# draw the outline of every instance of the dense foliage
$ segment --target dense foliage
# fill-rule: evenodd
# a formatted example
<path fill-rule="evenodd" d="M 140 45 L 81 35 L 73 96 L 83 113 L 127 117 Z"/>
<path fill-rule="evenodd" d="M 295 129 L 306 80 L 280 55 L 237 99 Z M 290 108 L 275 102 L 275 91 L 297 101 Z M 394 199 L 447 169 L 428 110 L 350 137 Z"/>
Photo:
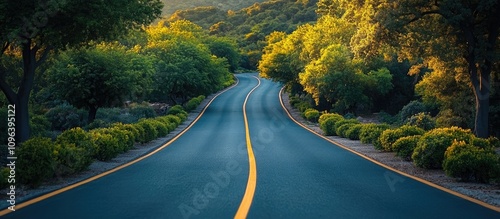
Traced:
<path fill-rule="evenodd" d="M 257 2 L 247 8 L 233 8 L 233 10 L 226 10 L 216 7 L 197 7 L 193 9 L 181 10 L 174 13 L 169 19 L 170 21 L 186 19 L 193 22 L 210 31 L 212 35 L 233 37 L 237 39 L 239 47 L 242 51 L 242 60 L 241 67 L 248 69 L 256 69 L 257 64 L 260 59 L 266 36 L 275 31 L 281 31 L 289 33 L 296 29 L 298 25 L 315 21 L 318 18 L 315 12 L 317 0 L 280 0 L 274 1 Z"/>

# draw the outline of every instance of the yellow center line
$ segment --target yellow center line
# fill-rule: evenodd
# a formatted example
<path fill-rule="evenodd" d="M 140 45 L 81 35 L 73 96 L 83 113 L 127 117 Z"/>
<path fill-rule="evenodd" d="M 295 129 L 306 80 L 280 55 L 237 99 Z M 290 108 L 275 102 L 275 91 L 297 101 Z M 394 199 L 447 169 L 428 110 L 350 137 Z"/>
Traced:
<path fill-rule="evenodd" d="M 235 77 L 237 82 L 233 85 L 225 89 L 211 99 L 196 118 L 183 130 L 175 136 L 170 140 L 165 143 L 161 146 L 151 152 L 136 159 L 130 162 L 124 164 L 115 168 L 99 174 L 82 181 L 76 183 L 59 189 L 40 196 L 36 198 L 31 199 L 16 205 L 15 208 L 16 211 L 20 209 L 44 200 L 85 184 L 94 181 L 98 179 L 127 167 L 147 158 L 167 147 L 179 138 L 185 133 L 202 117 L 206 110 L 216 98 L 225 92 L 237 86 L 240 81 Z M 0 212 L 0 217 L 13 212 L 9 209 L 5 209 Z"/>
<path fill-rule="evenodd" d="M 260 79 L 254 76 L 258 80 L 258 84 L 248 93 L 245 99 L 243 106 L 243 111 L 245 127 L 246 137 L 246 142 L 248 154 L 249 162 L 249 173 L 247 185 L 244 195 L 238 210 L 234 218 L 238 219 L 242 218 L 246 218 L 247 215 L 251 206 L 255 191 L 256 187 L 257 179 L 257 173 L 255 157 L 253 151 L 251 142 L 248 122 L 246 110 L 246 105 L 250 96 L 254 90 L 258 88 L 261 83 Z"/>

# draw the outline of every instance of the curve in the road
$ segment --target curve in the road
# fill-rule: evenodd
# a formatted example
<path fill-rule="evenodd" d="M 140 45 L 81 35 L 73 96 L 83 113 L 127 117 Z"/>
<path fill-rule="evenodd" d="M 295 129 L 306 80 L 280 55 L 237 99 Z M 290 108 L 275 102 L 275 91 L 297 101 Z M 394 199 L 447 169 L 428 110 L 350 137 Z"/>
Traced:
<path fill-rule="evenodd" d="M 170 155 L 175 154 L 174 156 L 179 156 L 178 151 L 182 151 L 180 156 L 186 156 L 186 153 L 192 153 L 191 151 L 195 150 L 188 147 L 177 147 L 183 145 L 188 146 L 201 145 L 204 143 L 192 143 L 195 145 L 189 145 L 186 140 L 192 139 L 193 134 L 191 132 L 190 137 L 184 137 L 184 134 L 189 131 L 197 133 L 194 136 L 207 127 L 207 117 L 203 117 L 203 124 L 198 124 L 194 130 L 193 127 L 206 113 L 206 111 L 210 111 L 210 118 L 208 124 L 213 124 L 207 128 L 212 133 L 208 136 L 214 137 L 211 141 L 219 141 L 219 142 L 227 136 L 232 135 L 232 139 L 237 138 L 236 134 L 241 126 L 237 123 L 233 123 L 229 125 L 226 125 L 227 120 L 232 121 L 234 120 L 243 122 L 243 117 L 241 120 L 233 118 L 232 115 L 241 115 L 241 110 L 235 110 L 238 108 L 240 109 L 243 103 L 239 101 L 243 99 L 241 95 L 246 95 L 251 86 L 255 86 L 250 82 L 255 78 L 246 75 L 236 76 L 237 82 L 232 86 L 226 89 L 222 92 L 212 98 L 206 106 L 202 110 L 192 123 L 172 139 L 163 145 L 151 152 L 133 161 L 106 172 L 100 174 L 69 186 L 46 194 L 41 196 L 24 202 L 17 205 L 15 214 L 8 214 L 13 213 L 11 210 L 6 209 L 0 212 L 0 216 L 10 215 L 7 216 L 13 216 L 13 218 L 26 218 L 26 215 L 31 216 L 30 218 L 35 215 L 41 216 L 46 215 L 46 216 L 51 215 L 50 211 L 57 215 L 66 215 L 72 211 L 70 209 L 66 210 L 64 208 L 69 206 L 54 206 L 54 204 L 44 204 L 40 205 L 39 203 L 47 203 L 45 200 L 51 200 L 49 203 L 59 203 L 58 199 L 72 197 L 70 202 L 77 201 L 81 203 L 88 203 L 90 207 L 95 205 L 90 203 L 85 199 L 90 199 L 86 197 L 78 197 L 83 200 L 75 200 L 73 193 L 77 193 L 80 194 L 78 190 L 88 190 L 89 187 L 95 187 L 96 183 L 102 184 L 101 181 L 106 181 L 111 185 L 116 178 L 115 175 L 130 175 L 129 173 L 123 174 L 125 172 L 132 172 L 130 169 L 142 170 L 136 166 L 144 166 L 144 162 L 147 158 L 155 156 L 153 159 L 158 160 L 158 156 L 164 156 L 165 152 L 161 155 L 157 152 L 164 151 L 169 146 L 176 142 L 175 153 L 170 153 Z M 228 158 L 221 166 L 216 169 L 211 171 L 207 170 L 202 170 L 205 174 L 203 175 L 211 175 L 203 182 L 209 182 L 204 184 L 205 187 L 201 186 L 201 192 L 206 192 L 202 189 L 212 189 L 211 193 L 214 194 L 214 185 L 219 186 L 215 189 L 227 189 L 232 185 L 225 185 L 230 183 L 234 184 L 238 181 L 242 181 L 237 178 L 244 178 L 246 182 L 247 177 L 243 174 L 239 174 L 238 170 L 245 167 L 238 156 L 238 162 L 231 160 L 232 158 Z M 195 203 L 199 190 L 197 189 L 191 189 L 195 192 L 193 200 L 183 198 L 182 204 L 178 205 L 177 213 L 170 211 L 163 215 L 178 215 L 173 217 L 185 216 L 192 216 L 201 215 L 203 209 L 207 213 L 205 203 Z M 93 215 L 92 213 L 84 212 L 80 209 L 82 214 L 78 215 L 75 211 L 71 217 L 72 218 L 89 218 L 84 215 Z M 119 209 L 106 207 L 108 210 L 104 208 L 95 211 L 94 214 L 98 214 L 99 211 L 113 212 Z M 236 212 L 237 205 L 235 204 L 234 210 L 228 209 L 228 215 L 234 216 L 234 212 Z M 237 139 L 231 143 L 222 145 L 231 145 L 235 146 L 239 144 Z M 243 193 L 243 189 L 231 189 L 237 192 L 231 191 L 231 193 Z M 220 134 L 214 133 L 212 132 L 217 132 L 217 127 L 228 127 L 227 129 L 219 128 Z M 108 190 L 101 195 L 108 196 L 105 198 L 111 198 L 108 193 Z M 195 188 L 193 180 L 191 180 L 192 185 L 187 185 L 187 187 Z M 183 164 L 183 162 L 177 159 L 174 161 L 170 161 Z M 21 208 L 25 208 L 29 206 L 31 210 L 26 211 Z M 188 196 L 189 191 L 183 192 L 184 196 Z M 108 179 L 110 175 L 114 176 L 112 181 Z M 81 208 L 88 209 L 88 207 L 82 204 Z M 220 99 L 216 98 L 224 94 L 224 98 Z M 142 218 L 148 218 L 148 214 L 144 214 Z M 214 145 L 214 143 L 206 142 L 204 144 Z M 128 188 L 124 187 L 122 192 L 129 190 Z M 241 198 L 236 199 L 232 198 L 231 203 L 235 200 L 241 200 Z M 158 165 L 158 161 L 153 161 L 154 165 Z M 243 85 L 239 86 L 240 81 L 244 81 Z M 217 104 L 213 105 L 212 104 L 217 99 L 218 99 Z M 212 164 L 200 163 L 203 165 L 210 165 L 215 166 Z M 111 190 L 117 190 L 117 188 L 107 188 Z M 203 148 L 202 150 L 196 150 L 196 152 L 203 152 Z M 160 208 L 155 211 L 165 211 Z M 44 207 L 38 207 L 40 206 L 45 206 L 46 211 L 43 211 Z M 148 163 L 151 163 L 151 159 L 147 159 Z M 228 116 L 230 114 L 231 118 L 225 117 L 223 116 Z M 113 192 L 119 196 L 123 195 Z M 127 171 L 118 171 L 121 170 L 125 170 L 127 167 Z M 223 178 L 229 175 L 230 178 Z M 241 154 L 239 151 L 235 154 Z M 123 179 L 118 178 L 121 182 Z M 64 205 L 68 204 L 67 200 Z M 112 203 L 106 202 L 107 205 Z M 225 197 L 217 197 L 220 199 Z M 191 206 L 188 205 L 192 201 Z M 204 201 L 208 200 L 205 197 Z M 74 205 L 69 207 L 74 208 Z M 178 139 L 182 137 L 181 141 Z M 169 182 L 166 184 L 173 184 Z M 101 197 L 95 196 L 99 199 Z M 202 139 L 196 139 L 203 141 Z M 235 156 L 227 155 L 231 157 Z M 184 170 L 189 172 L 190 170 Z M 141 178 L 139 175 L 137 178 Z M 214 207 L 215 210 L 218 207 Z M 86 187 L 82 189 L 83 186 Z M 181 214 L 186 213 L 186 215 Z"/>
<path fill-rule="evenodd" d="M 474 198 L 465 195 L 444 187 L 431 182 L 421 178 L 415 176 L 401 171 L 387 165 L 369 157 L 350 148 L 338 142 L 332 140 L 316 132 L 310 128 L 304 125 L 293 117 L 290 112 L 285 106 L 283 101 L 282 94 L 284 90 L 284 86 L 279 93 L 279 97 L 280 103 L 282 107 L 287 114 L 287 115 L 293 122 L 317 136 L 326 140 L 333 144 L 359 156 L 380 166 L 397 173 L 425 184 L 448 193 L 477 204 L 495 211 L 500 212 L 500 208 L 490 204 Z"/>
<path fill-rule="evenodd" d="M 257 171 L 255 157 L 253 151 L 249 128 L 247 115 L 246 110 L 246 106 L 249 98 L 252 93 L 260 86 L 261 82 L 259 78 L 253 77 L 258 80 L 258 85 L 253 88 L 247 95 L 244 102 L 243 107 L 243 111 L 245 127 L 245 133 L 247 149 L 248 156 L 249 162 L 249 175 L 247 185 L 244 196 L 236 214 L 235 218 L 239 219 L 242 218 L 246 218 L 252 203 L 253 198 L 255 191 L 257 180 Z"/>
<path fill-rule="evenodd" d="M 154 154 L 168 146 L 177 139 L 181 136 L 193 126 L 205 112 L 210 105 L 218 96 L 231 89 L 238 85 L 239 81 L 235 76 L 237 82 L 233 85 L 225 89 L 213 97 L 202 110 L 198 116 L 189 125 L 170 140 L 156 149 L 136 159 L 112 169 L 96 175 L 89 178 L 76 183 L 56 190 L 16 205 L 15 209 L 19 210 L 25 207 L 62 193 L 88 183 L 105 176 L 120 170 L 124 168 L 134 164 Z M 0 212 L 0 216 L 2 216 L 12 212 L 13 210 L 5 209 Z"/>

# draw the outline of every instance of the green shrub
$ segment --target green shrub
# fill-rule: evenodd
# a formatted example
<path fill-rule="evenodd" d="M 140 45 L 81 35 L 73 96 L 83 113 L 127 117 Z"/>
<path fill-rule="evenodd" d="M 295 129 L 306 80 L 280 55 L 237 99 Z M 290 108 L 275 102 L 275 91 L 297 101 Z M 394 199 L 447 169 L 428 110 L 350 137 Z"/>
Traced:
<path fill-rule="evenodd" d="M 473 136 L 472 132 L 470 130 L 466 130 L 456 127 L 452 127 L 450 128 L 440 128 L 432 130 L 424 134 L 420 139 L 412 155 L 413 162 L 416 166 L 424 168 L 431 169 L 441 168 L 444 157 L 444 154 L 447 148 L 452 145 L 454 140 L 461 141 L 470 142 Z"/>
<path fill-rule="evenodd" d="M 314 107 L 309 102 L 301 101 L 297 103 L 293 106 L 296 108 L 302 113 L 303 113 L 308 109 Z"/>
<path fill-rule="evenodd" d="M 82 150 L 78 150 L 80 154 L 74 155 L 78 158 L 73 158 L 78 160 L 77 162 L 80 166 L 76 167 L 77 171 L 85 169 L 93 162 L 97 148 L 96 144 L 93 142 L 92 137 L 89 133 L 78 127 L 68 130 L 67 130 L 60 134 L 56 139 L 56 144 L 63 145 L 69 145 L 74 144 L 75 147 L 83 149 Z"/>
<path fill-rule="evenodd" d="M 500 148 L 500 141 L 497 137 L 491 136 L 486 140 L 488 140 L 491 146 L 495 148 Z"/>
<path fill-rule="evenodd" d="M 456 115 L 456 113 L 451 109 L 442 109 L 444 110 L 440 110 L 440 111 L 436 117 L 436 126 L 439 127 L 453 127 L 451 126 L 465 127 L 472 123 L 473 118 L 466 118 L 462 116 Z"/>
<path fill-rule="evenodd" d="M 289 98 L 289 102 L 291 106 L 294 106 L 301 101 L 299 97 L 295 96 L 290 96 Z"/>
<path fill-rule="evenodd" d="M 355 119 L 356 118 L 355 114 L 349 112 L 349 113 L 344 114 L 343 118 L 344 117 L 346 119 Z"/>
<path fill-rule="evenodd" d="M 133 148 L 134 142 L 132 138 L 134 138 L 132 133 L 128 130 L 124 130 L 114 127 L 113 128 L 109 128 L 97 129 L 94 131 L 99 132 L 105 134 L 109 134 L 114 137 L 117 141 L 118 145 L 117 149 L 116 147 L 118 153 L 122 153 L 127 151 L 132 148 Z"/>
<path fill-rule="evenodd" d="M 87 119 L 86 116 L 86 112 L 82 110 L 79 110 L 68 104 L 63 104 L 50 109 L 44 116 L 50 121 L 53 130 L 58 130 L 62 131 L 76 127 L 83 127 L 86 123 Z"/>
<path fill-rule="evenodd" d="M 387 124 L 381 124 L 370 123 L 366 124 L 363 124 L 363 126 L 361 129 L 360 134 L 359 136 L 362 143 L 372 144 L 376 147 L 380 147 L 381 143 L 380 145 L 379 137 L 383 131 L 388 129 L 391 127 Z"/>
<path fill-rule="evenodd" d="M 360 138 L 360 133 L 363 126 L 363 124 L 355 124 L 351 126 L 350 127 L 345 133 L 346 137 L 352 140 L 359 140 Z"/>
<path fill-rule="evenodd" d="M 155 120 L 163 124 L 167 127 L 167 134 L 172 131 L 178 126 L 172 122 L 164 116 L 160 117 L 155 118 Z"/>
<path fill-rule="evenodd" d="M 133 116 L 139 119 L 142 118 L 153 118 L 157 116 L 157 115 L 155 111 L 151 106 L 145 105 L 136 105 L 131 108 L 130 107 L 129 113 Z"/>
<path fill-rule="evenodd" d="M 182 119 L 174 115 L 168 115 L 163 117 L 165 118 L 170 122 L 175 124 L 175 128 L 176 127 L 182 123 Z"/>
<path fill-rule="evenodd" d="M 32 115 L 30 118 L 31 136 L 36 137 L 47 137 L 47 133 L 51 128 L 51 124 L 50 122 L 45 116 L 41 115 Z M 6 117 L 1 117 L 4 118 Z"/>
<path fill-rule="evenodd" d="M 319 118 L 318 121 L 320 124 L 324 122 L 325 120 L 326 122 L 326 119 L 330 118 L 334 118 L 334 120 L 335 122 L 339 120 L 344 119 L 344 117 L 342 115 L 334 113 L 324 113 L 326 114 L 322 114 Z"/>
<path fill-rule="evenodd" d="M 157 120 L 149 120 L 155 127 L 155 128 L 157 132 L 157 137 L 163 137 L 167 136 L 169 132 L 169 128 L 168 128 L 167 124 L 161 122 Z"/>
<path fill-rule="evenodd" d="M 419 113 L 412 116 L 408 119 L 406 120 L 406 124 L 416 126 L 424 130 L 428 130 L 427 131 L 435 128 L 436 126 L 436 120 L 429 115 L 430 114 L 425 113 L 421 112 L 423 113 Z"/>
<path fill-rule="evenodd" d="M 151 141 L 156 139 L 158 136 L 158 131 L 157 131 L 155 123 L 150 120 L 141 120 L 136 124 L 140 126 L 144 129 L 144 142 L 140 142 L 143 143 L 147 143 Z"/>
<path fill-rule="evenodd" d="M 360 124 L 352 123 L 347 123 L 345 124 L 344 124 L 337 128 L 336 131 L 337 135 L 344 138 L 347 138 L 347 132 L 351 127 L 355 125 L 359 125 Z"/>
<path fill-rule="evenodd" d="M 117 108 L 101 108 L 97 111 L 96 116 L 94 121 L 98 121 L 98 123 L 97 124 L 93 124 L 91 128 L 87 128 L 89 129 L 102 128 L 107 127 L 107 126 L 103 124 L 111 124 L 115 122 L 123 122 L 125 113 L 123 109 Z M 129 117 L 133 117 L 132 115 L 128 114 Z M 135 116 L 132 120 L 136 120 Z"/>
<path fill-rule="evenodd" d="M 393 151 L 396 152 L 396 156 L 400 157 L 410 162 L 412 154 L 421 136 L 422 135 L 413 135 L 411 136 L 402 137 L 395 141 L 392 146 Z"/>
<path fill-rule="evenodd" d="M 185 104 L 185 108 L 188 112 L 193 110 L 196 109 L 205 98 L 205 96 L 201 95 L 199 96 L 191 99 Z"/>
<path fill-rule="evenodd" d="M 138 132 L 138 136 L 137 134 L 136 139 L 135 141 L 139 143 L 144 143 L 148 142 L 146 140 L 146 131 L 142 125 L 137 123 L 136 124 L 132 124 L 132 125 Z"/>
<path fill-rule="evenodd" d="M 181 122 L 185 121 L 187 119 L 188 113 L 185 111 L 184 111 L 183 107 L 179 105 L 176 105 L 172 107 L 167 111 L 168 116 L 169 115 L 174 115 L 181 119 Z"/>
<path fill-rule="evenodd" d="M 54 171 L 55 175 L 59 177 L 69 175 L 80 172 L 86 170 L 91 163 L 92 162 L 92 158 L 84 148 L 78 147 L 74 143 L 62 142 L 54 146 L 53 154 L 55 162 L 55 169 Z"/>
<path fill-rule="evenodd" d="M 185 112 L 184 108 L 180 105 L 174 105 L 176 106 L 172 106 L 169 110 L 168 108 L 167 114 L 170 115 L 176 115 L 181 113 L 185 113 Z"/>
<path fill-rule="evenodd" d="M 332 117 L 333 118 L 328 118 L 321 123 L 320 122 L 320 127 L 321 129 L 324 133 L 324 135 L 329 136 L 336 135 L 335 127 L 335 123 L 338 121 L 336 119 Z"/>
<path fill-rule="evenodd" d="M 121 130 L 128 136 L 128 141 L 127 143 L 128 149 L 132 149 L 134 147 L 134 143 L 138 141 L 137 139 L 140 137 L 140 133 L 136 126 L 129 124 L 116 123 L 110 128 Z"/>
<path fill-rule="evenodd" d="M 101 119 L 95 119 L 92 123 L 88 124 L 85 128 L 87 130 L 89 130 L 101 128 L 106 128 L 110 126 L 110 123 L 107 122 Z"/>
<path fill-rule="evenodd" d="M 387 112 L 381 111 L 378 115 L 378 120 L 383 123 L 392 124 L 394 124 L 398 122 L 398 119 L 399 115 L 393 116 Z"/>
<path fill-rule="evenodd" d="M 318 122 L 318 120 L 320 116 L 320 114 L 318 110 L 314 109 L 310 109 L 312 108 L 308 109 L 304 112 L 304 115 L 305 119 L 311 122 Z"/>
<path fill-rule="evenodd" d="M 358 120 L 354 119 L 340 119 L 342 120 L 338 120 L 335 124 L 335 131 L 336 135 L 341 136 L 339 137 L 344 137 L 343 134 L 345 134 L 340 132 L 345 131 L 347 131 L 348 127 L 345 127 L 341 130 L 338 129 L 345 124 L 360 124 L 360 122 Z"/>
<path fill-rule="evenodd" d="M 419 113 L 426 112 L 426 108 L 424 104 L 422 102 L 418 101 L 411 101 L 411 102 L 404 106 L 399 113 L 401 120 L 401 121 L 405 121 L 412 116 Z"/>
<path fill-rule="evenodd" d="M 379 138 L 381 148 L 377 148 L 377 149 L 382 150 L 382 149 L 386 151 L 393 151 L 393 143 L 400 138 L 403 137 L 415 135 L 421 135 L 425 133 L 425 131 L 419 127 L 407 125 L 405 125 L 395 129 L 390 129 L 383 131 Z"/>
<path fill-rule="evenodd" d="M 90 133 L 93 139 L 93 140 L 97 146 L 96 160 L 97 159 L 101 161 L 108 161 L 114 158 L 118 155 L 120 151 L 120 147 L 118 143 L 118 140 L 111 135 L 103 132 L 101 131 L 95 130 Z"/>
<path fill-rule="evenodd" d="M 53 154 L 54 144 L 50 138 L 37 137 L 30 139 L 21 144 L 19 148 L 17 149 L 18 157 L 16 169 L 16 176 L 19 180 L 20 183 L 27 185 L 32 188 L 37 187 L 45 180 L 53 176 L 54 174 L 54 167 L 55 163 L 54 161 Z"/>
<path fill-rule="evenodd" d="M 475 181 L 483 183 L 488 183 L 491 178 L 499 176 L 500 172 L 500 158 L 494 151 L 482 149 L 467 143 L 464 141 L 454 141 L 452 145 L 446 150 L 443 165 L 443 169 L 448 176 L 454 177 L 458 177 L 463 181 Z"/>
<path fill-rule="evenodd" d="M 6 167 L 4 167 L 0 169 L 0 189 L 3 189 L 8 188 L 9 184 L 8 180 L 10 173 L 10 168 Z"/>

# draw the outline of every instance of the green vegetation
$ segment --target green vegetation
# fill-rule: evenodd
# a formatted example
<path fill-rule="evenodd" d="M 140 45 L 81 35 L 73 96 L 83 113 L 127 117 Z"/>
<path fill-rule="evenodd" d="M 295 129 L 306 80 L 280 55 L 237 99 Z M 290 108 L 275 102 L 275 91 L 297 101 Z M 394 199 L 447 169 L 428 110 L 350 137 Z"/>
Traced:
<path fill-rule="evenodd" d="M 0 76 L 0 87 L 9 103 L 16 105 L 16 115 L 17 141 L 24 142 L 30 137 L 30 127 L 29 104 L 32 91 L 45 69 L 42 65 L 46 64 L 52 51 L 59 51 L 71 47 L 78 47 L 94 40 L 99 41 L 114 40 L 133 30 L 140 29 L 143 25 L 147 25 L 159 17 L 162 5 L 159 0 L 146 0 L 142 1 L 132 0 L 121 1 L 112 0 L 108 1 L 97 1 L 92 4 L 82 1 L 47 1 L 43 2 L 31 1 L 10 2 L 0 5 L 1 16 L 0 29 L 1 61 Z M 133 9 L 136 13 L 130 13 Z"/>
<path fill-rule="evenodd" d="M 21 147 L 17 150 L 18 156 L 18 161 L 16 170 L 16 174 L 20 183 L 27 185 L 31 187 L 36 187 L 40 185 L 43 181 L 51 177 L 54 173 L 55 161 L 53 158 L 53 151 L 54 144 L 50 138 L 35 137 L 23 143 Z"/>
<path fill-rule="evenodd" d="M 107 161 L 141 143 L 145 143 L 166 135 L 186 119 L 189 111 L 196 109 L 206 96 L 234 83 L 232 72 L 258 69 L 262 77 L 281 82 L 291 94 L 290 102 L 309 122 L 318 122 L 325 135 L 336 135 L 372 144 L 379 150 L 391 151 L 423 168 L 444 168 L 447 174 L 465 181 L 486 182 L 498 176 L 498 156 L 490 148 L 500 146 L 498 138 L 487 136 L 500 136 L 499 28 L 498 15 L 500 4 L 494 0 L 473 2 L 459 1 L 350 1 L 345 0 L 207 1 L 163 1 L 167 18 L 158 21 L 162 8 L 162 0 L 99 1 L 92 4 L 72 0 L 39 2 L 33 1 L 0 3 L 0 117 L 7 118 L 7 104 L 16 104 L 16 140 L 20 145 L 20 166 L 24 165 L 26 177 L 20 181 L 34 187 L 52 176 L 64 176 L 84 171 L 94 159 Z M 376 112 L 384 124 L 360 124 L 355 117 Z M 6 143 L 7 124 L 4 120 L 0 125 L 0 144 Z M 28 167 L 29 162 L 50 167 L 43 171 L 38 166 Z"/>
<path fill-rule="evenodd" d="M 463 181 L 474 181 L 484 183 L 489 182 L 491 178 L 500 177 L 500 157 L 490 148 L 482 148 L 464 141 L 457 141 L 455 140 L 451 146 L 446 150 L 443 164 L 443 168 L 447 175 L 460 178 Z"/>
<path fill-rule="evenodd" d="M 205 14 L 200 13 L 200 15 L 205 15 L 206 18 L 213 15 L 214 11 L 223 11 L 239 9 L 246 7 L 258 2 L 262 2 L 266 0 L 162 0 L 164 5 L 162 14 L 165 16 L 169 16 L 174 13 L 183 13 L 179 11 L 194 8 L 200 8 L 206 7 L 210 9 L 206 9 L 207 13 Z M 199 18 L 202 19 L 202 17 Z"/>
<path fill-rule="evenodd" d="M 395 129 L 390 129 L 383 131 L 379 138 L 382 148 L 376 148 L 378 149 L 382 149 L 386 151 L 392 151 L 395 149 L 394 148 L 393 144 L 399 139 L 403 137 L 418 135 L 422 135 L 425 133 L 424 129 L 419 128 L 419 127 L 409 125 L 405 125 Z"/>
<path fill-rule="evenodd" d="M 317 19 L 317 14 L 315 13 L 317 0 L 310 0 L 306 1 L 298 0 L 278 0 L 276 1 L 260 1 L 246 2 L 245 4 L 252 5 L 245 8 L 230 8 L 233 10 L 228 10 L 224 8 L 213 7 L 198 7 L 191 9 L 177 11 L 173 15 L 169 17 L 169 21 L 188 20 L 199 25 L 205 29 L 210 31 L 210 34 L 218 36 L 230 37 L 236 39 L 238 45 L 242 52 L 241 59 L 241 68 L 255 70 L 262 54 L 262 50 L 265 44 L 265 40 L 268 35 L 275 31 L 280 31 L 289 33 L 296 29 L 298 25 L 313 22 Z"/>
<path fill-rule="evenodd" d="M 82 172 L 86 170 L 94 160 L 108 161 L 142 143 L 147 143 L 160 137 L 164 137 L 184 121 L 188 114 L 183 110 L 181 106 L 176 106 L 170 111 L 176 115 L 168 115 L 145 119 L 141 119 L 136 123 L 131 124 L 115 123 L 106 128 L 98 128 L 88 131 L 78 127 L 66 130 L 56 137 L 55 141 L 49 138 L 39 137 L 32 138 L 22 144 L 19 150 L 19 165 L 21 170 L 19 170 L 23 175 L 20 179 L 21 183 L 33 187 L 37 187 L 46 180 L 55 177 L 62 177 Z M 199 103 L 204 96 L 200 96 L 188 101 Z"/>
<path fill-rule="evenodd" d="M 408 161 L 411 161 L 411 157 L 415 148 L 416 148 L 417 144 L 420 139 L 421 135 L 413 135 L 411 136 L 402 137 L 396 140 L 392 145 L 392 149 L 395 153 L 396 151 L 396 156 L 400 157 Z"/>
<path fill-rule="evenodd" d="M 441 168 L 444 158 L 444 154 L 448 147 L 450 147 L 454 141 L 461 141 L 470 142 L 473 136 L 471 131 L 455 127 L 450 128 L 445 128 L 435 129 L 428 132 L 423 135 L 418 142 L 416 147 L 412 155 L 412 158 L 416 166 L 424 168 L 433 169 Z"/>

